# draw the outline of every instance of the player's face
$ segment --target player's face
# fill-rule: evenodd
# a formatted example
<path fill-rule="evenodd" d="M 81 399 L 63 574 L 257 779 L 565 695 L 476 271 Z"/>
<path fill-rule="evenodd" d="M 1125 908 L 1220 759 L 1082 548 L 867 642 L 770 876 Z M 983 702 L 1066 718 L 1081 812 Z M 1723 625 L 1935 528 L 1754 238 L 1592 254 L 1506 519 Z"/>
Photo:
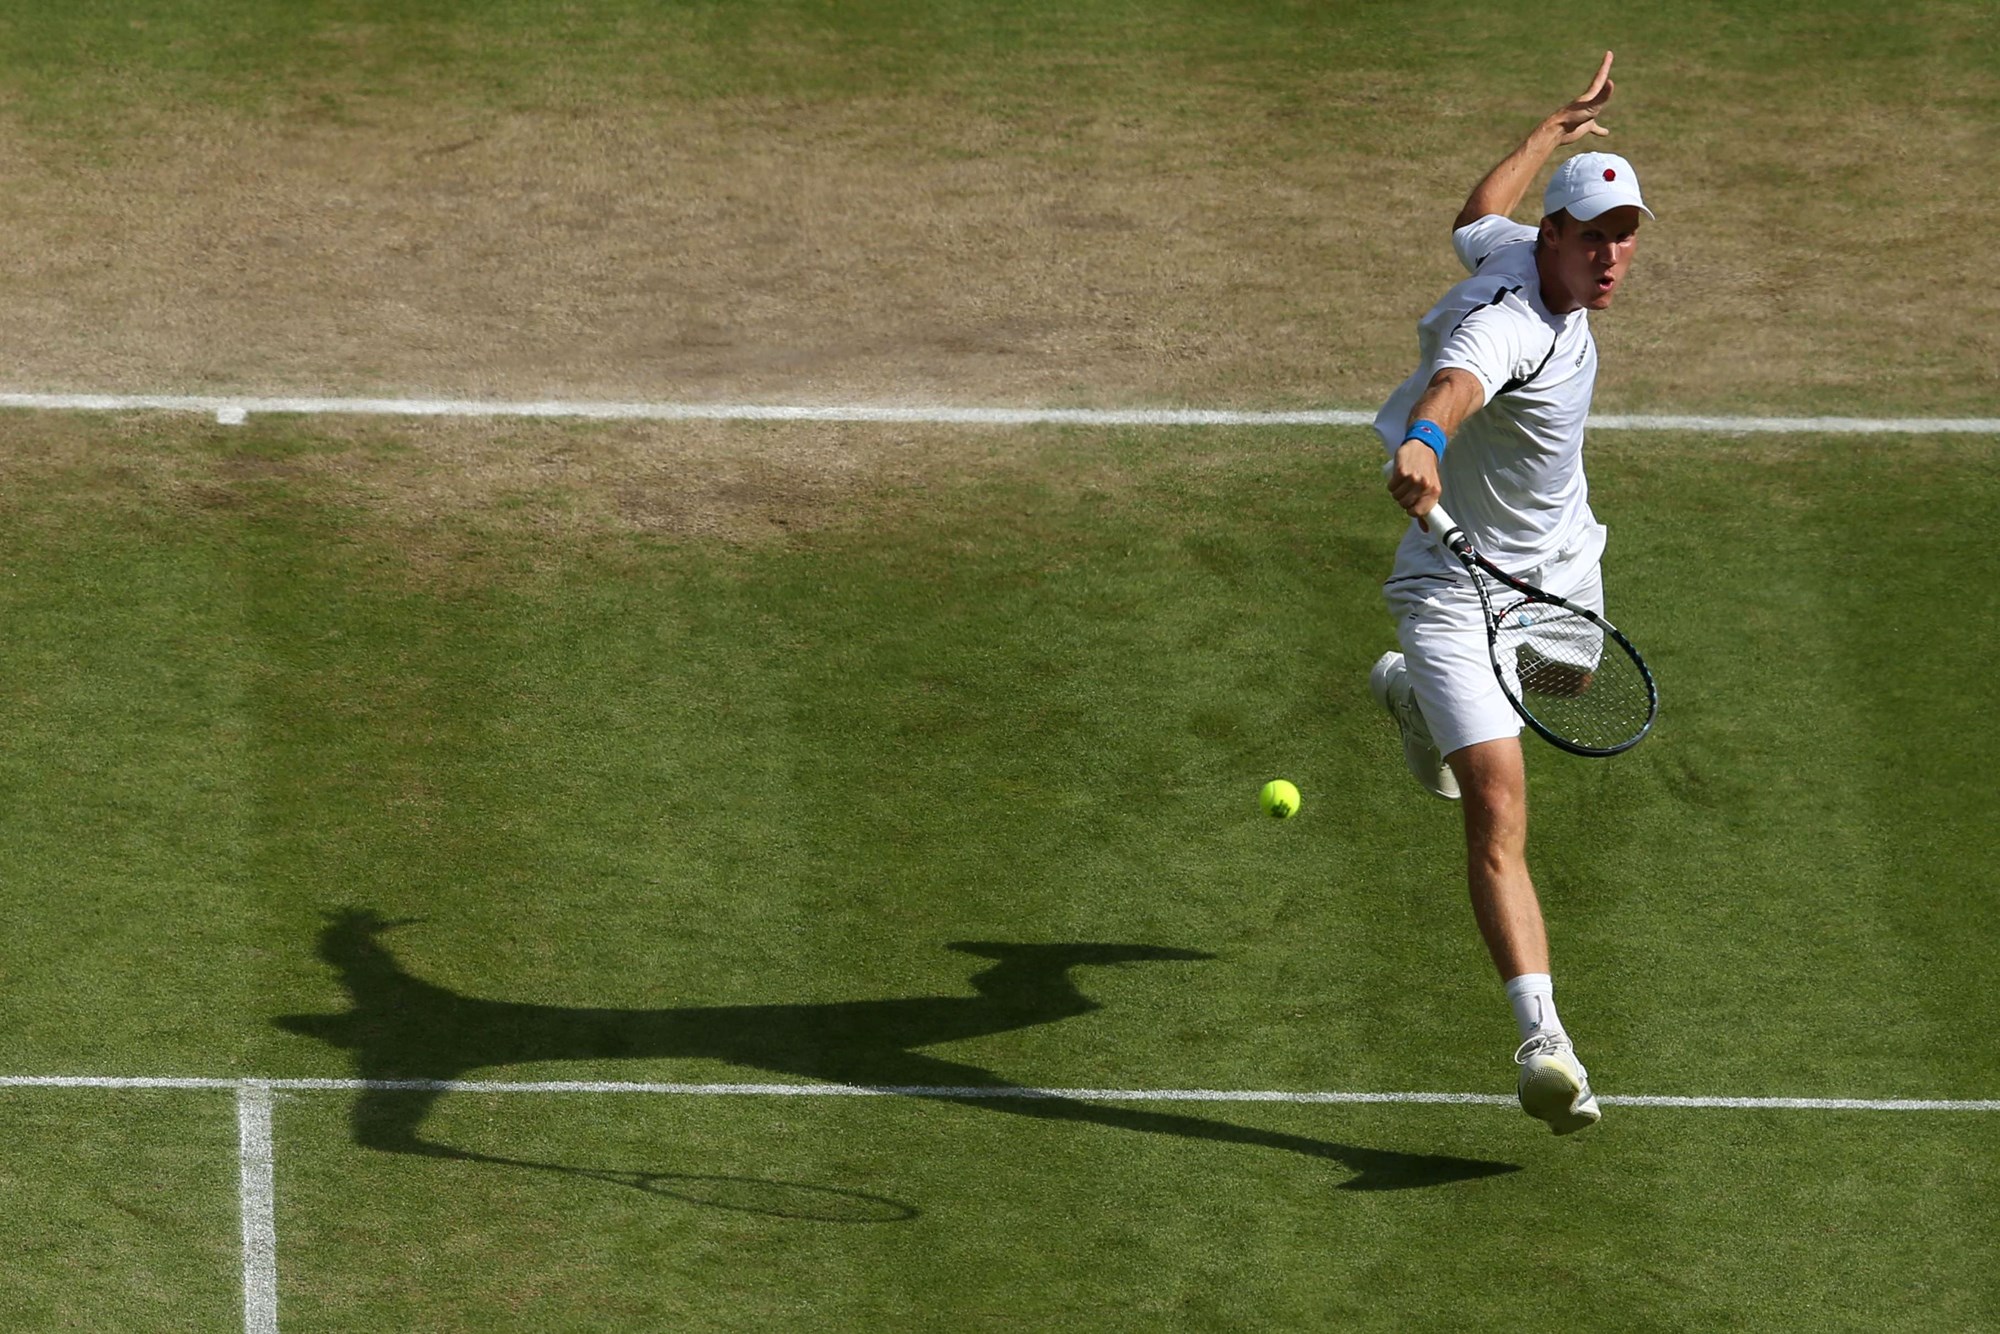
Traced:
<path fill-rule="evenodd" d="M 1638 229 L 1645 215 L 1635 206 L 1620 206 L 1588 220 L 1569 219 L 1559 229 L 1553 222 L 1543 225 L 1543 245 L 1553 262 L 1555 284 L 1565 301 L 1565 311 L 1579 308 L 1600 310 L 1609 306 L 1623 283 L 1635 252 Z"/>

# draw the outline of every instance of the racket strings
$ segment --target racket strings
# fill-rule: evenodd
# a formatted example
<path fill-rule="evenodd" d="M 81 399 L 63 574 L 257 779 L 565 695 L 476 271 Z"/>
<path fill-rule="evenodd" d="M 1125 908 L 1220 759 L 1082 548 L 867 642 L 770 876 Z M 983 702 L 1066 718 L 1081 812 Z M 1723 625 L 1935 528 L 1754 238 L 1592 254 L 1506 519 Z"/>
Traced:
<path fill-rule="evenodd" d="M 1655 697 L 1644 669 L 1629 647 L 1588 617 L 1566 607 L 1525 600 L 1507 608 L 1496 617 L 1494 652 L 1505 686 L 1536 723 L 1578 747 L 1602 752 L 1618 748 L 1642 735 L 1651 720 Z"/>

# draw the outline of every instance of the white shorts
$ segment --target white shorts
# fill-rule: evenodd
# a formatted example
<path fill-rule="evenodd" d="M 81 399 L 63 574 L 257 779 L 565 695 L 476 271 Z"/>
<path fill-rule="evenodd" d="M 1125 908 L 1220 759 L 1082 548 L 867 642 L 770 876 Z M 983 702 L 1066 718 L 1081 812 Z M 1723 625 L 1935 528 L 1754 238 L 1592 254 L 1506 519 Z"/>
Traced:
<path fill-rule="evenodd" d="M 1489 652 L 1483 612 L 1469 576 L 1462 571 L 1397 574 L 1384 585 L 1384 596 L 1396 625 L 1415 697 L 1440 753 L 1446 756 L 1472 744 L 1519 735 L 1522 723 L 1497 682 Z M 1526 581 L 1602 615 L 1604 604 L 1600 558 L 1605 530 L 1598 527 L 1574 548 L 1539 567 L 1509 572 Z M 1488 590 L 1500 612 L 1510 599 L 1505 588 L 1489 581 Z M 1550 644 L 1549 656 L 1565 660 L 1573 655 Z"/>

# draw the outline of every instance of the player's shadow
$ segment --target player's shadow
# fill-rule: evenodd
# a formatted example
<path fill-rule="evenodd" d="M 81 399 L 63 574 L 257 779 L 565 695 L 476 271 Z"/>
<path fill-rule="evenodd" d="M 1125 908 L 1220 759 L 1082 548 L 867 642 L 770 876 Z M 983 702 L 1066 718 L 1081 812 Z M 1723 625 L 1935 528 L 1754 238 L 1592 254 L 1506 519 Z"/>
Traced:
<path fill-rule="evenodd" d="M 497 1157 L 434 1142 L 421 1134 L 424 1120 L 443 1089 L 430 1086 L 484 1068 L 564 1061 L 705 1058 L 755 1071 L 952 1102 L 992 1112 L 1278 1150 L 1338 1162 L 1354 1173 L 1342 1189 L 1379 1190 L 1438 1185 L 1518 1170 L 1510 1164 L 1358 1146 L 1175 1112 L 1031 1092 L 982 1068 L 925 1054 L 919 1049 L 1058 1021 L 1098 1009 L 1070 976 L 1080 966 L 1210 958 L 1196 951 L 1147 945 L 954 942 L 948 948 L 992 962 L 969 980 L 973 994 L 821 1003 L 626 1009 L 528 1004 L 463 996 L 407 973 L 379 938 L 397 924 L 371 911 L 351 909 L 332 915 L 318 938 L 318 954 L 338 975 L 352 1003 L 342 1015 L 283 1015 L 274 1024 L 351 1051 L 357 1079 L 377 1085 L 359 1092 L 350 1115 L 354 1142 L 378 1150 L 543 1168 L 696 1199 L 683 1186 L 699 1182 L 710 1196 L 722 1178 L 578 1168 Z M 737 1180 L 738 1207 L 766 1213 L 791 1213 L 787 1201 L 806 1200 L 812 1217 L 892 1218 L 909 1206 L 853 1192 Z"/>

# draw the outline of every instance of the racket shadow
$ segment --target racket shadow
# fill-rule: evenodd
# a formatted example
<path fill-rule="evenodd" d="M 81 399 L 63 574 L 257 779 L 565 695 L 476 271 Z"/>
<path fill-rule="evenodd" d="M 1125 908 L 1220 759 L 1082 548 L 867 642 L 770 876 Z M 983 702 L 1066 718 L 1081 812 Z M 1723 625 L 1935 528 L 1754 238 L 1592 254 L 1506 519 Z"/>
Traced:
<path fill-rule="evenodd" d="M 1208 959 L 1198 951 L 1142 944 L 953 942 L 947 948 L 990 962 L 969 979 L 973 994 L 820 1003 L 627 1009 L 530 1004 L 462 995 L 408 973 L 380 938 L 402 924 L 352 907 L 330 915 L 318 938 L 317 952 L 348 992 L 349 1008 L 340 1014 L 279 1016 L 275 1026 L 347 1050 L 359 1080 L 450 1082 L 482 1069 L 571 1061 L 702 1059 L 806 1081 L 848 1085 L 1005 1115 L 1274 1150 L 1340 1164 L 1353 1174 L 1339 1189 L 1369 1191 L 1430 1187 L 1513 1172 L 1513 1164 L 1354 1145 L 1177 1112 L 1056 1095 L 1020 1087 L 985 1069 L 928 1055 L 921 1048 L 1061 1021 L 1099 1009 L 1070 976 L 1075 968 Z M 348 1115 L 353 1142 L 382 1151 L 542 1170 L 715 1205 L 785 1216 L 844 1214 L 879 1222 L 917 1216 L 906 1204 L 833 1188 L 655 1171 L 571 1166 L 489 1155 L 427 1139 L 423 1125 L 443 1088 L 364 1088 Z M 707 1197 L 737 1190 L 733 1203 Z"/>
<path fill-rule="evenodd" d="M 581 1166 L 484 1153 L 425 1141 L 406 1151 L 459 1162 L 525 1169 L 571 1179 L 611 1185 L 699 1206 L 775 1218 L 834 1223 L 878 1223 L 911 1221 L 923 1213 L 916 1206 L 882 1195 L 856 1189 L 766 1177 Z"/>

